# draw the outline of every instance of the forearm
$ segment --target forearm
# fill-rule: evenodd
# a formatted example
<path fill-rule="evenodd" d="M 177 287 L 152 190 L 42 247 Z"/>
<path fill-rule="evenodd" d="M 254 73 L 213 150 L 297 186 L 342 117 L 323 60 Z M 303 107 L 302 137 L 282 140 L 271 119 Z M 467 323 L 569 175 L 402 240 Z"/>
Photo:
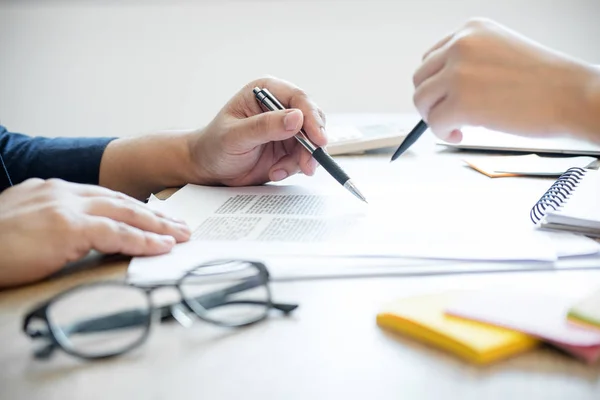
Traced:
<path fill-rule="evenodd" d="M 189 142 L 192 131 L 180 131 L 159 133 L 140 137 L 123 138 L 115 140 L 108 145 L 101 160 L 99 182 L 101 186 L 125 193 L 139 199 L 147 198 L 150 193 L 155 193 L 167 187 L 178 187 L 194 181 L 194 173 L 192 165 Z"/>
<path fill-rule="evenodd" d="M 582 74 L 584 75 L 583 84 L 577 99 L 568 99 L 571 109 L 571 111 L 567 117 L 566 126 L 566 131 L 576 136 L 596 143 L 600 143 L 600 66 L 586 66 Z"/>
<path fill-rule="evenodd" d="M 592 76 L 594 76 L 590 84 L 587 100 L 586 115 L 588 116 L 587 127 L 584 131 L 588 134 L 586 136 L 593 141 L 600 143 L 600 66 L 596 66 L 592 68 Z"/>

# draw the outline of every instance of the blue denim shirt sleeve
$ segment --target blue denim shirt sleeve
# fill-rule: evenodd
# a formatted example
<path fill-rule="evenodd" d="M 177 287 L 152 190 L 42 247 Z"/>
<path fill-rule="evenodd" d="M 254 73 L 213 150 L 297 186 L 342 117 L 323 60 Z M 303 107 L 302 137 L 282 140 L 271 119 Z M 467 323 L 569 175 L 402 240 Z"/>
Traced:
<path fill-rule="evenodd" d="M 0 126 L 0 155 L 12 182 L 15 185 L 29 178 L 35 177 L 44 179 L 53 178 L 58 178 L 77 183 L 98 184 L 101 158 L 106 147 L 114 138 L 58 138 L 32 137 L 21 134 L 8 132 L 5 127 Z M 6 189 L 9 185 L 4 169 L 0 162 L 0 191 Z"/>

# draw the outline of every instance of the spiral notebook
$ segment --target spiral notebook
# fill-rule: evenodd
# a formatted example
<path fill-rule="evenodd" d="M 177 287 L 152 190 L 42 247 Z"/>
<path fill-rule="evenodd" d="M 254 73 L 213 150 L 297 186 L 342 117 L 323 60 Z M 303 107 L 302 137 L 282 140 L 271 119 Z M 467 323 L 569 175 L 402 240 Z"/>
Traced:
<path fill-rule="evenodd" d="M 544 229 L 575 232 L 594 237 L 600 237 L 600 171 L 580 168 L 570 168 L 558 178 L 532 208 L 530 214 L 532 221 Z"/>

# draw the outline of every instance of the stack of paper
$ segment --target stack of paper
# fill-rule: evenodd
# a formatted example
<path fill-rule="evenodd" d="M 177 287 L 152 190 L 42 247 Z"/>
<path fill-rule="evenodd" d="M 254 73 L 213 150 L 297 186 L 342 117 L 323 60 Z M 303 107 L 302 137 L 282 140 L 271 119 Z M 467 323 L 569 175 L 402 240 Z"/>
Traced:
<path fill-rule="evenodd" d="M 273 257 L 328 257 L 332 259 L 342 257 L 362 258 L 364 265 L 379 265 L 378 260 L 406 258 L 492 262 L 518 261 L 522 267 L 544 264 L 548 267 L 560 257 L 567 256 L 597 254 L 600 250 L 600 244 L 587 238 L 569 234 L 537 231 L 529 222 L 525 213 L 510 215 L 518 223 L 514 224 L 501 215 L 490 211 L 488 203 L 473 200 L 453 198 L 440 199 L 445 207 L 438 207 L 434 191 L 428 198 L 407 196 L 398 197 L 395 187 L 370 187 L 368 206 L 355 200 L 339 186 L 327 185 L 333 192 L 325 191 L 320 187 L 272 185 L 238 188 L 187 185 L 165 201 L 154 200 L 149 205 L 187 222 L 193 232 L 192 241 L 178 246 L 169 254 L 155 257 L 137 257 L 130 263 L 129 276 L 132 281 L 146 281 L 150 279 L 171 280 L 179 278 L 187 269 L 214 258 L 259 258 L 266 262 Z M 469 204 L 469 210 L 458 211 L 461 203 Z M 458 204 L 451 209 L 453 200 Z"/>

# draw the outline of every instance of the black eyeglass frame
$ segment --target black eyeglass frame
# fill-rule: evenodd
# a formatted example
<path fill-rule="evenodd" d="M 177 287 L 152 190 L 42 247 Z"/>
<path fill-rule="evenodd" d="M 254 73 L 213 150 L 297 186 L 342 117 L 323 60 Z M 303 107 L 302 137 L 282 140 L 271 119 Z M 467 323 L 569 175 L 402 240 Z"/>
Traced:
<path fill-rule="evenodd" d="M 138 347 L 145 342 L 150 334 L 156 313 L 161 322 L 174 319 L 173 308 L 182 305 L 200 319 L 204 321 L 218 326 L 234 328 L 248 326 L 267 319 L 270 309 L 277 309 L 287 315 L 297 308 L 298 304 L 274 303 L 269 285 L 270 277 L 267 267 L 261 262 L 248 260 L 224 259 L 202 264 L 191 269 L 174 283 L 167 283 L 148 286 L 141 286 L 119 281 L 102 281 L 78 285 L 61 292 L 37 306 L 24 317 L 22 328 L 23 332 L 32 339 L 44 338 L 50 341 L 46 346 L 35 351 L 34 356 L 38 359 L 49 359 L 56 349 L 61 349 L 69 355 L 86 360 L 94 360 L 110 358 L 124 354 Z M 112 286 L 126 287 L 144 292 L 147 301 L 148 313 L 144 326 L 144 333 L 134 342 L 121 350 L 94 355 L 82 353 L 74 349 L 69 340 L 64 338 L 63 330 L 55 326 L 49 317 L 48 312 L 53 303 L 77 291 L 84 290 L 97 286 Z M 230 287 L 206 294 L 194 299 L 195 303 L 185 296 L 181 287 L 182 283 L 201 268 L 236 262 L 248 263 L 257 269 L 259 274 Z M 202 304 L 204 311 L 221 306 L 239 303 L 265 305 L 265 311 L 257 317 L 241 323 L 228 323 L 208 317 L 195 306 Z M 157 307 L 153 303 L 151 295 L 153 291 L 166 287 L 175 287 L 180 297 L 180 302 Z M 226 301 L 227 296 L 264 285 L 267 296 L 267 301 Z M 98 326 L 98 322 L 107 318 L 118 318 L 128 311 L 119 314 L 81 322 Z M 31 329 L 30 325 L 33 320 L 38 320 L 45 324 L 46 329 Z"/>

